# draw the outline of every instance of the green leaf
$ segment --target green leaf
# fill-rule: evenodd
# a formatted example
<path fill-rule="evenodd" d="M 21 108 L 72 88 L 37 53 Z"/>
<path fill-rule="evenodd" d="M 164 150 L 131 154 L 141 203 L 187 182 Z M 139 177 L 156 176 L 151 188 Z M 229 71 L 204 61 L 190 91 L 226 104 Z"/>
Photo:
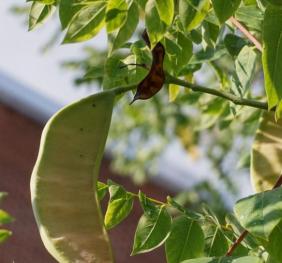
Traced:
<path fill-rule="evenodd" d="M 263 239 L 268 240 L 269 237 L 274 228 L 278 225 L 282 218 L 282 203 L 281 199 L 282 193 L 282 188 L 278 188 L 273 190 L 264 192 L 250 196 L 246 198 L 239 200 L 236 204 L 234 208 L 235 214 L 238 220 L 242 226 L 252 234 Z"/>
<path fill-rule="evenodd" d="M 216 15 L 221 23 L 223 23 L 233 15 L 239 6 L 241 2 L 241 0 L 228 0 L 230 1 L 222 0 L 212 0 L 213 7 L 215 11 Z"/>
<path fill-rule="evenodd" d="M 263 12 L 255 5 L 252 5 L 248 6 L 242 6 L 238 8 L 235 14 L 235 18 L 246 25 L 246 27 L 250 30 L 254 30 L 260 32 L 262 31 L 262 23 L 264 18 L 263 16 Z"/>
<path fill-rule="evenodd" d="M 35 27 L 40 25 L 52 14 L 55 9 L 56 8 L 52 5 L 47 5 L 37 2 L 33 2 L 33 3 L 30 10 L 29 17 L 29 30 L 33 30 Z"/>
<path fill-rule="evenodd" d="M 5 199 L 8 194 L 9 193 L 4 192 L 0 192 L 0 204 L 4 198 Z"/>
<path fill-rule="evenodd" d="M 266 9 L 264 18 L 263 35 L 263 53 L 262 57 L 266 91 L 268 100 L 268 106 L 270 110 L 277 105 L 281 101 L 282 97 L 282 91 L 281 87 L 282 79 L 282 23 L 282 7 L 268 5 Z"/>
<path fill-rule="evenodd" d="M 169 26 L 172 23 L 174 15 L 174 0 L 156 0 L 156 5 L 160 18 L 165 24 Z"/>
<path fill-rule="evenodd" d="M 129 192 L 128 194 L 122 186 L 111 183 L 110 185 L 109 183 L 109 189 L 110 197 L 107 209 L 105 216 L 105 221 L 104 219 L 106 229 L 110 229 L 116 226 L 117 225 L 127 217 L 131 211 L 133 207 L 133 197 Z"/>
<path fill-rule="evenodd" d="M 6 241 L 12 234 L 12 232 L 4 229 L 0 229 L 0 244 Z"/>
<path fill-rule="evenodd" d="M 269 237 L 269 241 L 265 247 L 268 253 L 270 254 L 271 258 L 275 259 L 277 263 L 281 263 L 282 261 L 282 250 L 279 248 L 282 242 L 282 219 L 279 224 L 275 227 Z"/>
<path fill-rule="evenodd" d="M 242 94 L 245 94 L 247 90 L 251 89 L 250 88 L 251 81 L 253 80 L 256 64 L 257 56 L 256 52 L 251 47 L 247 46 L 245 46 L 240 52 L 236 60 L 235 61 L 235 67 L 237 75 L 242 86 Z"/>
<path fill-rule="evenodd" d="M 192 220 L 185 216 L 181 216 L 174 219 L 172 225 L 171 233 L 166 241 L 165 246 L 167 262 L 170 263 L 179 263 L 186 259 L 188 259 L 202 256 L 204 248 L 204 235 L 202 230 L 200 226 L 196 221 Z"/>
<path fill-rule="evenodd" d="M 210 4 L 209 0 L 180 0 L 179 3 L 179 11 L 180 19 L 184 27 L 189 31 L 199 26 L 206 16 L 209 10 Z"/>
<path fill-rule="evenodd" d="M 256 0 L 243 0 L 244 4 L 247 5 L 256 5 L 257 4 Z M 279 1 L 281 0 L 277 0 Z"/>
<path fill-rule="evenodd" d="M 65 29 L 69 24 L 74 15 L 83 7 L 83 2 L 81 2 L 77 0 L 60 0 L 59 5 L 59 16 L 62 28 L 63 29 Z M 79 4 L 80 3 L 82 4 Z"/>
<path fill-rule="evenodd" d="M 130 5 L 124 22 L 120 28 L 118 30 L 115 35 L 112 45 L 112 50 L 119 48 L 131 37 L 135 30 L 138 24 L 139 20 L 139 12 L 138 7 L 135 1 L 132 1 L 131 5 Z"/>
<path fill-rule="evenodd" d="M 241 258 L 234 257 L 230 257 L 212 258 L 202 258 L 186 260 L 180 263 L 262 263 L 264 262 L 260 259 L 256 257 L 252 256 L 247 256 L 245 257 L 239 257 Z"/>
<path fill-rule="evenodd" d="M 166 206 L 156 206 L 140 192 L 139 195 L 140 202 L 143 208 L 144 212 L 138 223 L 134 238 L 133 249 L 131 255 L 133 255 L 141 253 L 145 253 L 153 250 L 160 246 L 165 242 L 169 235 L 171 230 L 171 226 L 172 220 L 165 207 Z"/>
<path fill-rule="evenodd" d="M 180 91 L 180 87 L 179 86 L 174 84 L 170 84 L 169 87 L 169 102 L 173 102 L 177 97 Z"/>
<path fill-rule="evenodd" d="M 205 235 L 206 246 L 205 249 L 206 255 L 210 257 L 213 256 L 224 256 L 228 249 L 228 243 L 222 231 L 219 227 L 219 226 L 212 224 L 210 224 L 203 227 L 203 228 Z"/>
<path fill-rule="evenodd" d="M 9 215 L 8 213 L 0 209 L 0 226 L 4 224 L 6 224 L 10 223 L 14 221 L 14 218 Z"/>
<path fill-rule="evenodd" d="M 204 50 L 201 50 L 197 52 L 194 54 L 193 55 L 189 62 L 189 64 L 198 64 L 202 63 L 216 60 L 223 57 L 227 52 L 226 48 L 221 46 L 219 46 L 215 49 L 209 47 Z"/>
<path fill-rule="evenodd" d="M 105 196 L 108 190 L 108 185 L 103 183 L 104 182 L 97 181 L 97 191 L 98 199 L 101 201 Z"/>
<path fill-rule="evenodd" d="M 127 16 L 128 7 L 126 1 L 124 0 L 109 0 L 107 4 L 106 17 L 106 28 L 108 33 L 109 33 L 119 28 L 120 28 Z"/>
<path fill-rule="evenodd" d="M 167 26 L 162 21 L 160 18 L 156 5 L 156 1 L 154 0 L 148 0 L 145 10 L 145 21 L 147 32 L 149 36 L 151 43 L 151 48 L 153 48 L 163 37 Z"/>
<path fill-rule="evenodd" d="M 246 45 L 247 45 L 247 42 L 242 38 L 236 35 L 232 34 L 227 34 L 224 39 L 224 43 L 227 50 L 228 50 L 229 54 L 233 56 L 237 56 L 240 52 L 242 48 Z"/>
<path fill-rule="evenodd" d="M 93 259 L 99 262 L 113 262 L 111 249 L 107 233 L 104 227 L 100 206 L 97 196 L 96 187 L 100 164 L 103 156 L 104 148 L 108 133 L 115 97 L 119 90 L 111 90 L 89 96 L 63 108 L 50 119 L 43 130 L 39 154 L 32 173 L 31 182 L 31 197 L 33 210 L 43 243 L 51 255 L 59 262 L 86 262 Z"/>
<path fill-rule="evenodd" d="M 282 1 L 280 0 L 265 0 L 266 2 L 273 5 L 282 6 Z"/>
<path fill-rule="evenodd" d="M 264 112 L 260 122 L 258 130 L 256 132 L 255 138 L 252 146 L 251 161 L 251 179 L 253 187 L 257 192 L 273 189 L 272 188 L 281 173 L 282 167 L 281 161 L 282 151 L 282 120 L 275 121 L 274 112 Z"/>
<path fill-rule="evenodd" d="M 53 4 L 57 1 L 55 0 L 28 0 L 25 2 L 35 2 L 44 4 L 49 5 Z"/>
<path fill-rule="evenodd" d="M 73 17 L 71 21 L 64 40 L 63 43 L 71 43 L 85 41 L 90 39 L 94 37 L 100 30 L 104 26 L 105 20 L 105 13 L 106 7 L 105 2 L 97 1 L 92 4 L 87 6 L 83 8 Z"/>

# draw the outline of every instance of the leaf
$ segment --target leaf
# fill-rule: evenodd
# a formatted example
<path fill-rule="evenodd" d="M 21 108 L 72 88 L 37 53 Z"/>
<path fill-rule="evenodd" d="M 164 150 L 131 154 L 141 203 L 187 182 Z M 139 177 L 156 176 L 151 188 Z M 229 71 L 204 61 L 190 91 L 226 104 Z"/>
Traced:
<path fill-rule="evenodd" d="M 8 194 L 9 193 L 4 192 L 0 192 L 0 204 L 4 198 L 5 199 Z"/>
<path fill-rule="evenodd" d="M 247 45 L 247 42 L 242 38 L 236 35 L 232 34 L 227 34 L 224 39 L 224 43 L 226 48 L 230 54 L 230 55 L 235 56 L 237 56 L 240 52 L 242 48 L 246 45 Z"/>
<path fill-rule="evenodd" d="M 137 4 L 133 1 L 129 7 L 127 15 L 124 22 L 115 35 L 112 46 L 112 50 L 114 50 L 121 47 L 132 35 L 134 32 L 137 26 L 139 21 L 138 16 L 139 18 L 139 12 Z"/>
<path fill-rule="evenodd" d="M 194 54 L 193 55 L 189 62 L 189 64 L 197 64 L 212 61 L 216 60 L 223 57 L 226 53 L 227 55 L 227 51 L 225 47 L 220 46 L 215 49 L 209 47 L 205 50 L 201 50 L 197 52 Z"/>
<path fill-rule="evenodd" d="M 266 2 L 273 5 L 282 6 L 282 1 L 280 0 L 266 0 Z"/>
<path fill-rule="evenodd" d="M 35 27 L 40 25 L 52 14 L 55 9 L 53 5 L 46 5 L 41 3 L 35 2 L 33 2 L 33 3 L 30 10 L 29 17 L 29 30 L 33 30 Z"/>
<path fill-rule="evenodd" d="M 186 260 L 180 263 L 263 263 L 263 261 L 259 258 L 252 256 L 247 256 L 245 257 L 239 257 L 241 258 L 234 257 L 230 257 L 212 258 L 202 258 Z"/>
<path fill-rule="evenodd" d="M 8 213 L 0 209 L 0 226 L 4 224 L 6 224 L 10 223 L 14 221 L 14 218 L 9 215 Z"/>
<path fill-rule="evenodd" d="M 82 3 L 77 0 L 60 0 L 59 5 L 59 16 L 62 27 L 62 29 L 65 29 L 69 24 L 74 15 L 83 7 Z M 79 4 L 80 3 L 82 4 Z"/>
<path fill-rule="evenodd" d="M 39 154 L 32 173 L 31 182 L 31 194 L 33 210 L 43 243 L 51 255 L 59 262 L 85 262 L 94 261 L 109 263 L 113 262 L 111 249 L 108 237 L 104 227 L 99 203 L 96 190 L 97 179 L 110 124 L 116 90 L 110 90 L 87 97 L 64 108 L 55 114 L 48 122 L 43 130 Z"/>
<path fill-rule="evenodd" d="M 169 84 L 169 102 L 173 102 L 177 97 L 180 91 L 180 87 L 177 85 L 173 84 Z"/>
<path fill-rule="evenodd" d="M 282 169 L 282 164 L 281 160 L 282 152 L 282 120 L 275 121 L 274 112 L 264 112 L 260 121 L 259 127 L 256 132 L 255 138 L 252 146 L 251 161 L 251 180 L 253 188 L 258 192 L 272 189 L 273 186 L 281 173 Z"/>
<path fill-rule="evenodd" d="M 262 31 L 262 23 L 264 19 L 263 14 L 263 12 L 255 5 L 252 5 L 248 6 L 242 6 L 238 8 L 235 14 L 235 18 L 246 25 L 246 27 L 250 30 L 254 30 L 260 32 Z"/>
<path fill-rule="evenodd" d="M 228 249 L 228 243 L 221 229 L 216 225 L 210 224 L 203 227 L 205 235 L 205 240 L 206 246 L 205 251 L 207 256 L 211 257 L 212 256 L 224 256 Z"/>
<path fill-rule="evenodd" d="M 12 232 L 4 229 L 0 229 L 0 244 L 6 241 L 12 234 Z"/>
<path fill-rule="evenodd" d="M 166 25 L 161 20 L 158 12 L 157 9 L 155 0 L 148 0 L 145 10 L 145 21 L 147 32 L 149 36 L 151 44 L 151 48 L 153 48 L 163 37 L 166 30 Z"/>
<path fill-rule="evenodd" d="M 256 194 L 240 200 L 237 202 L 234 208 L 235 214 L 238 220 L 242 226 L 252 234 L 257 237 L 267 240 L 273 230 L 278 224 L 282 218 L 282 198 L 281 200 L 282 192 L 282 188 L 278 188 L 276 189 Z"/>
<path fill-rule="evenodd" d="M 126 1 L 124 0 L 109 0 L 107 4 L 106 17 L 106 28 L 108 33 L 109 33 L 119 28 L 120 28 L 127 16 L 128 7 Z"/>
<path fill-rule="evenodd" d="M 144 211 L 144 213 L 140 219 L 138 223 L 134 238 L 133 249 L 131 255 L 139 254 L 148 252 L 153 250 L 160 246 L 165 242 L 169 235 L 171 230 L 171 226 L 172 220 L 165 207 L 166 206 L 156 206 L 140 192 L 139 194 L 139 198 Z"/>
<path fill-rule="evenodd" d="M 109 183 L 109 189 L 110 197 L 107 209 L 105 216 L 105 221 L 104 219 L 106 229 L 110 229 L 116 226 L 117 225 L 128 216 L 131 211 L 133 207 L 133 197 L 129 192 L 128 194 L 122 186 L 111 183 L 110 185 Z"/>
<path fill-rule="evenodd" d="M 192 220 L 185 216 L 181 216 L 174 219 L 172 224 L 171 233 L 166 241 L 165 246 L 167 262 L 170 263 L 179 263 L 186 259 L 198 257 L 203 255 L 204 245 L 204 235 L 202 229 L 196 221 Z"/>
<path fill-rule="evenodd" d="M 97 195 L 99 200 L 101 201 L 105 196 L 107 192 L 109 187 L 108 186 L 108 185 L 103 183 L 99 181 L 97 181 Z"/>
<path fill-rule="evenodd" d="M 169 26 L 172 23 L 174 15 L 174 0 L 156 0 L 156 5 L 160 18 L 165 24 Z"/>
<path fill-rule="evenodd" d="M 267 251 L 274 260 L 277 260 L 274 262 L 281 263 L 282 261 L 282 250 L 279 248 L 281 243 L 282 243 L 282 221 L 280 221 L 280 223 L 276 226 L 272 232 L 269 237 L 269 241 L 265 247 Z"/>
<path fill-rule="evenodd" d="M 239 6 L 241 2 L 241 0 L 230 0 L 228 1 L 224 0 L 212 0 L 213 7 L 216 14 L 221 24 L 222 23 L 223 23 L 233 15 Z"/>
<path fill-rule="evenodd" d="M 105 2 L 97 1 L 92 4 L 85 7 L 80 10 L 72 19 L 69 26 L 65 37 L 63 43 L 71 43 L 85 41 L 90 39 L 94 37 L 100 30 L 104 26 L 105 20 L 105 13 L 106 7 Z"/>
<path fill-rule="evenodd" d="M 244 95 L 250 88 L 251 81 L 253 80 L 256 65 L 257 55 L 255 51 L 251 47 L 247 46 L 245 46 L 240 52 L 236 60 L 235 61 L 235 65 L 236 73 L 240 82 L 242 86 L 242 94 Z"/>
<path fill-rule="evenodd" d="M 180 0 L 179 3 L 179 13 L 180 19 L 184 27 L 189 31 L 199 26 L 206 16 L 209 10 L 210 4 L 209 0 Z"/>
<path fill-rule="evenodd" d="M 266 9 L 264 18 L 263 35 L 263 53 L 262 57 L 263 67 L 265 82 L 265 89 L 267 94 L 268 102 L 268 108 L 271 109 L 277 105 L 281 101 L 282 97 L 282 91 L 281 87 L 282 79 L 282 23 L 282 7 L 268 5 Z"/>

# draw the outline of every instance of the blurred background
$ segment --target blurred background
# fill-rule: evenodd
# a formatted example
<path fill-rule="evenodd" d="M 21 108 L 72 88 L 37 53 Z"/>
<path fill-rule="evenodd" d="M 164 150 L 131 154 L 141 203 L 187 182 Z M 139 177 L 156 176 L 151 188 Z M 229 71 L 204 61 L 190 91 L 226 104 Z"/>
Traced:
<path fill-rule="evenodd" d="M 219 108 L 215 106 L 216 98 L 200 98 L 202 94 L 189 94 L 181 89 L 182 97 L 170 103 L 167 92 L 164 88 L 159 95 L 144 106 L 144 102 L 138 102 L 132 106 L 128 106 L 132 93 L 120 100 L 115 110 L 106 152 L 101 171 L 100 181 L 105 181 L 109 178 L 123 185 L 126 189 L 137 193 L 140 188 L 149 196 L 164 201 L 167 195 L 175 196 L 179 202 L 197 210 L 207 201 L 220 216 L 234 204 L 235 200 L 252 192 L 249 180 L 249 155 L 253 132 L 257 124 L 251 121 L 259 112 L 250 109 L 242 123 L 233 123 L 233 119 L 240 118 L 240 115 L 225 114 L 224 122 L 218 123 L 218 118 L 226 106 L 223 100 Z M 0 1 L 0 33 L 1 37 L 0 48 L 0 190 L 9 194 L 2 206 L 6 210 L 17 220 L 8 226 L 14 233 L 6 244 L 0 245 L 0 262 L 9 263 L 55 262 L 47 253 L 43 247 L 32 214 L 29 191 L 29 179 L 37 154 L 41 131 L 47 119 L 61 107 L 80 98 L 98 91 L 101 87 L 100 75 L 94 81 L 82 78 L 89 68 L 104 66 L 102 56 L 107 46 L 106 32 L 102 31 L 97 37 L 85 43 L 61 45 L 62 37 L 59 33 L 59 23 L 56 15 L 45 26 L 27 33 L 27 9 L 18 5 L 18 0 Z M 129 258 L 135 228 L 142 210 L 136 206 L 132 215 L 110 233 L 118 262 L 164 262 L 164 255 L 160 248 L 155 252 Z M 212 84 L 215 80 L 211 69 L 203 67 L 195 76 L 198 82 Z M 196 109 L 201 101 L 201 110 Z"/>

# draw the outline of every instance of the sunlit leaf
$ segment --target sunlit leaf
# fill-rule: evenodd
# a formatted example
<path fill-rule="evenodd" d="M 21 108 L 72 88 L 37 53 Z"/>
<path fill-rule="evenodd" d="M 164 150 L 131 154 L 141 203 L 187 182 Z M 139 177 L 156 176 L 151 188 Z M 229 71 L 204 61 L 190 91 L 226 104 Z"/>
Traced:
<path fill-rule="evenodd" d="M 102 200 L 105 196 L 108 190 L 108 185 L 103 183 L 99 181 L 97 183 L 97 193 L 99 200 Z"/>
<path fill-rule="evenodd" d="M 109 33 L 121 27 L 125 20 L 127 16 L 128 7 L 126 1 L 124 0 L 110 0 L 107 2 L 106 19 L 106 28 L 108 33 Z"/>
<path fill-rule="evenodd" d="M 156 0 L 156 5 L 160 18 L 165 24 L 170 25 L 171 25 L 172 21 L 173 21 L 174 13 L 174 0 Z"/>
<path fill-rule="evenodd" d="M 12 232 L 4 229 L 0 229 L 0 244 L 6 241 L 12 234 Z"/>
<path fill-rule="evenodd" d="M 46 19 L 52 14 L 55 9 L 56 8 L 52 5 L 48 5 L 37 2 L 33 2 L 33 3 L 30 10 L 29 17 L 29 30 L 33 30 L 35 27 L 40 25 L 43 24 Z"/>
<path fill-rule="evenodd" d="M 240 200 L 237 202 L 234 208 L 235 214 L 238 220 L 243 227 L 255 236 L 268 240 L 269 237 L 274 228 L 278 225 L 282 218 L 282 188 L 278 188 L 276 189 L 256 194 Z"/>
<path fill-rule="evenodd" d="M 281 160 L 282 152 L 282 120 L 275 121 L 274 114 L 273 112 L 264 112 L 258 129 L 252 146 L 251 163 L 251 174 L 252 184 L 255 190 L 258 192 L 271 189 L 280 175 L 282 170 L 282 164 Z"/>
<path fill-rule="evenodd" d="M 229 257 L 211 258 L 202 258 L 186 260 L 180 263 L 263 263 L 263 262 L 260 258 L 252 256 L 248 256 L 246 257 L 239 257 L 241 258 L 235 257 Z"/>
<path fill-rule="evenodd" d="M 214 10 L 220 22 L 220 23 L 224 23 L 227 19 L 231 17 L 237 9 L 239 7 L 241 0 L 228 0 L 230 1 L 222 0 L 212 0 Z"/>
<path fill-rule="evenodd" d="M 131 211 L 133 207 L 133 196 L 125 191 L 125 189 L 121 186 L 110 182 L 109 187 L 110 198 L 109 200 L 104 222 L 105 222 L 105 226 L 107 229 L 111 229 L 117 225 L 127 217 Z"/>
<path fill-rule="evenodd" d="M 105 15 L 106 7 L 105 2 L 97 1 L 92 4 L 85 7 L 80 10 L 72 19 L 68 28 L 64 41 L 64 43 L 69 43 L 85 41 L 90 39 L 96 35 L 104 25 L 105 21 Z"/>

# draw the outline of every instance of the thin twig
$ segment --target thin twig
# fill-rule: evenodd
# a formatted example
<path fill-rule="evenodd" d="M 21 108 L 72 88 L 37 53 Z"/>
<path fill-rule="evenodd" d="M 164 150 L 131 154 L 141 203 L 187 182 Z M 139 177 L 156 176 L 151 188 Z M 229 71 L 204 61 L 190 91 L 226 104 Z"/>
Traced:
<path fill-rule="evenodd" d="M 168 74 L 166 74 L 166 82 L 169 84 L 174 84 L 182 86 L 191 89 L 192 91 L 199 92 L 207 93 L 215 96 L 223 98 L 232 102 L 236 105 L 242 105 L 256 108 L 266 110 L 268 110 L 268 105 L 267 103 L 249 99 L 242 98 L 235 95 L 227 92 L 209 88 L 202 86 L 193 84 L 180 79 L 174 77 Z"/>
<path fill-rule="evenodd" d="M 233 17 L 232 17 L 228 20 L 243 33 L 255 46 L 258 50 L 262 52 L 263 49 L 261 43 L 246 29 L 238 20 Z"/>
<path fill-rule="evenodd" d="M 237 248 L 244 239 L 249 233 L 248 230 L 244 230 L 240 235 L 234 242 L 230 247 L 227 252 L 226 255 L 227 256 L 231 256 L 236 248 Z M 281 186 L 282 184 L 282 174 L 281 174 L 276 182 L 273 187 L 272 190 L 277 188 Z"/>

